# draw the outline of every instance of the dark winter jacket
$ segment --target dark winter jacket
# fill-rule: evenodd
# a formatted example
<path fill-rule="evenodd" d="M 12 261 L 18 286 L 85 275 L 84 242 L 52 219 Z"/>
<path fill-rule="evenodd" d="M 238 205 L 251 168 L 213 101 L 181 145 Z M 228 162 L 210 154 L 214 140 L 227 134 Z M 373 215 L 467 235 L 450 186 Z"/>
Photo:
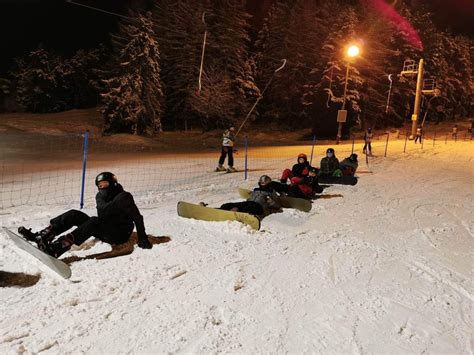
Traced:
<path fill-rule="evenodd" d="M 320 175 L 324 176 L 331 175 L 338 169 L 339 169 L 339 163 L 338 159 L 334 156 L 330 158 L 326 157 L 322 158 L 321 162 L 320 163 Z"/>
<path fill-rule="evenodd" d="M 252 201 L 260 204 L 263 208 L 266 214 L 281 208 L 280 204 L 278 202 L 279 198 L 277 194 L 273 189 L 269 189 L 255 188 L 252 192 L 250 197 L 246 201 Z"/>
<path fill-rule="evenodd" d="M 345 158 L 340 164 L 340 168 L 344 176 L 354 176 L 355 173 L 358 167 L 358 162 L 356 161 L 354 161 L 349 158 Z"/>
<path fill-rule="evenodd" d="M 292 173 L 293 177 L 302 177 L 308 175 L 310 165 L 308 161 L 303 162 L 305 163 L 298 163 L 292 166 Z"/>
<path fill-rule="evenodd" d="M 147 238 L 143 218 L 139 211 L 139 210 L 135 203 L 132 195 L 128 192 L 124 191 L 121 185 L 117 183 L 117 186 L 106 189 L 106 191 L 99 191 L 96 196 L 97 209 L 99 221 L 110 226 L 115 230 L 126 232 L 126 231 L 133 232 L 133 223 L 135 225 L 139 239 Z"/>

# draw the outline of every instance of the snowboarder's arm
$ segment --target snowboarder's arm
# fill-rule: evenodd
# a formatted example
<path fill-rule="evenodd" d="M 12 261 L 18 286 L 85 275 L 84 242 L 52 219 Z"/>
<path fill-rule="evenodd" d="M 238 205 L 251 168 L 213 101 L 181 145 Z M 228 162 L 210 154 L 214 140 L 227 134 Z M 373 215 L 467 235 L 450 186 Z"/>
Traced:
<path fill-rule="evenodd" d="M 143 217 L 140 213 L 138 208 L 135 203 L 133 197 L 130 193 L 126 192 L 117 196 L 115 200 L 116 200 L 117 207 L 121 208 L 133 221 L 136 227 L 139 240 L 142 239 L 147 239 L 147 237 L 144 224 Z"/>

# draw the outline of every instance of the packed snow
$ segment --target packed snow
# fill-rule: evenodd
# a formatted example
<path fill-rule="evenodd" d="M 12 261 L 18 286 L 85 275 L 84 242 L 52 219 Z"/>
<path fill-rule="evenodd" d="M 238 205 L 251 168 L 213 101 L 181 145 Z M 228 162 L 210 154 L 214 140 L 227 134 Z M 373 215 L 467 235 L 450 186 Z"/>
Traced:
<path fill-rule="evenodd" d="M 309 213 L 292 210 L 266 217 L 259 232 L 235 222 L 207 222 L 177 217 L 176 201 L 206 202 L 213 206 L 238 199 L 237 186 L 250 186 L 260 174 L 269 170 L 275 178 L 285 166 L 266 166 L 251 173 L 249 181 L 243 182 L 240 175 L 228 173 L 220 184 L 193 185 L 196 181 L 181 182 L 181 190 L 155 196 L 136 194 L 149 234 L 171 236 L 171 242 L 156 245 L 150 250 L 135 249 L 131 255 L 105 260 L 85 260 L 72 263 L 72 278 L 64 281 L 21 251 L 2 233 L 0 239 L 0 272 L 40 274 L 39 282 L 29 287 L 0 287 L 0 353 L 130 353 L 216 353 L 220 352 L 273 353 L 432 353 L 473 354 L 473 265 L 474 201 L 473 176 L 474 144 L 470 140 L 421 148 L 410 143 L 407 153 L 402 153 L 404 141 L 390 142 L 391 153 L 384 159 L 382 146 L 375 147 L 376 156 L 367 165 L 361 153 L 357 186 L 329 186 Z M 4 208 L 1 213 L 1 225 L 14 229 L 23 224 L 40 230 L 53 217 L 69 207 L 62 203 L 48 206 L 31 205 Z M 65 255 L 84 255 L 107 250 L 108 245 L 98 242 L 91 249 L 72 251 Z M 87 202 L 85 212 L 94 216 L 94 205 Z M 339 145 L 335 151 L 350 151 L 350 145 Z M 192 164 L 192 156 L 182 156 L 182 162 Z M 126 190 L 133 191 L 117 172 Z M 315 158 L 322 158 L 320 148 Z M 214 173 L 204 173 L 212 180 Z"/>

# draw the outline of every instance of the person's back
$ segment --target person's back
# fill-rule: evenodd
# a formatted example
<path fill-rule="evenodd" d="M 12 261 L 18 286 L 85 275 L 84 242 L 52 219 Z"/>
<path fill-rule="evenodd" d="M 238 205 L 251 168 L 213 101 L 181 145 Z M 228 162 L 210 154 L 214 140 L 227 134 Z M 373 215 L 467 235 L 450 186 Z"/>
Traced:
<path fill-rule="evenodd" d="M 358 166 L 357 154 L 353 153 L 348 157 L 343 160 L 340 164 L 340 171 L 341 169 L 343 175 L 346 176 L 354 176 Z"/>

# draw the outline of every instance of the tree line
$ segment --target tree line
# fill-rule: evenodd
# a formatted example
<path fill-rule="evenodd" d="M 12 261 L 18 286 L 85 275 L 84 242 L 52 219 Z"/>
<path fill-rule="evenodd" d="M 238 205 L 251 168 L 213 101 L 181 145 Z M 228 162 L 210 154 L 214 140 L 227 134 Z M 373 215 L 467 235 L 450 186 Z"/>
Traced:
<path fill-rule="evenodd" d="M 372 1 L 324 0 L 296 0 L 274 1 L 258 31 L 250 26 L 250 16 L 245 10 L 245 0 L 162 0 L 147 8 L 130 10 L 126 19 L 121 20 L 117 32 L 111 35 L 111 45 L 91 50 L 80 50 L 69 59 L 55 55 L 40 46 L 24 58 L 19 58 L 9 80 L 0 80 L 1 95 L 15 95 L 17 102 L 28 112 L 57 112 L 73 108 L 98 107 L 103 117 L 104 133 L 124 132 L 143 135 L 153 135 L 164 129 L 202 128 L 209 129 L 241 123 L 257 99 L 258 105 L 251 117 L 251 123 L 275 123 L 288 127 L 310 127 L 321 136 L 332 137 L 336 131 L 336 115 L 342 104 L 346 70 L 349 70 L 345 107 L 348 111 L 348 123 L 343 134 L 347 135 L 351 127 L 400 125 L 411 116 L 417 77 L 399 77 L 404 61 L 425 59 L 426 78 L 435 80 L 441 94 L 436 97 L 424 95 L 423 108 L 431 119 L 442 120 L 472 114 L 473 100 L 472 60 L 474 43 L 471 38 L 453 34 L 434 25 L 431 13 L 421 6 L 397 1 L 394 9 L 407 23 L 398 23 L 386 17 Z M 358 43 L 362 53 L 348 63 L 344 52 L 348 43 Z M 411 37 L 407 22 L 420 38 L 422 45 Z M 287 61 L 285 68 L 275 74 L 283 58 Z M 271 83 L 261 98 L 261 91 L 271 79 Z M 203 55 L 204 34 L 206 41 Z M 387 108 L 389 89 L 390 101 Z"/>

